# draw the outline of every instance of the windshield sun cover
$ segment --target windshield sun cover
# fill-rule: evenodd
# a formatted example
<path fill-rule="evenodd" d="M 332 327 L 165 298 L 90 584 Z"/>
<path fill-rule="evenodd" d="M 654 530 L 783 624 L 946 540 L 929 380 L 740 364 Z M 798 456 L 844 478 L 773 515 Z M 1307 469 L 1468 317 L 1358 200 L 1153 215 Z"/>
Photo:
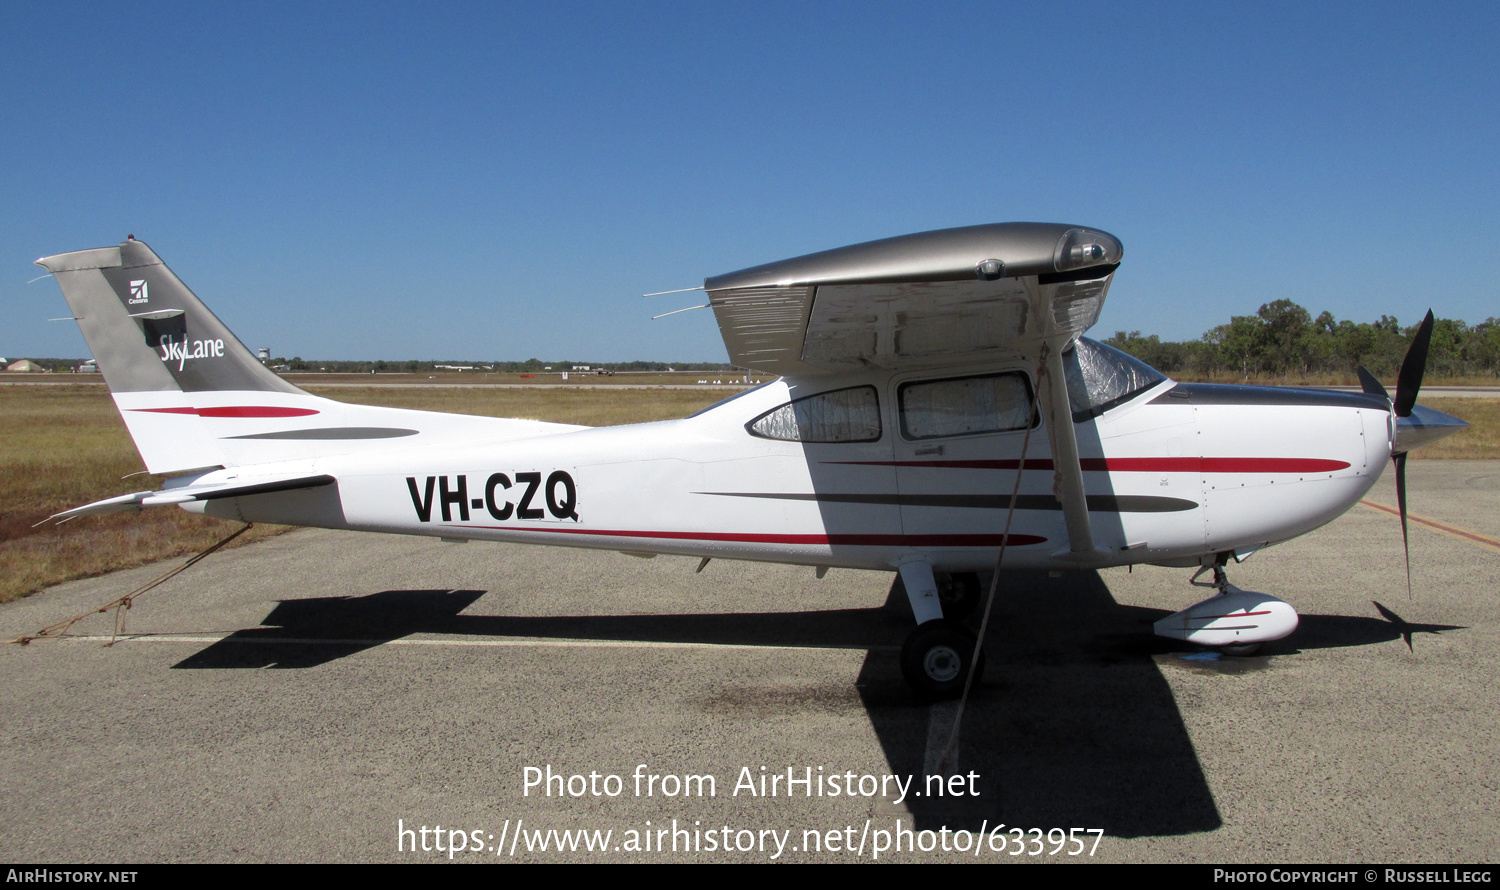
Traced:
<path fill-rule="evenodd" d="M 1074 347 L 1063 356 L 1066 383 L 1074 421 L 1079 422 L 1095 417 L 1164 381 L 1165 376 L 1143 362 L 1117 349 L 1087 338 L 1079 338 Z"/>

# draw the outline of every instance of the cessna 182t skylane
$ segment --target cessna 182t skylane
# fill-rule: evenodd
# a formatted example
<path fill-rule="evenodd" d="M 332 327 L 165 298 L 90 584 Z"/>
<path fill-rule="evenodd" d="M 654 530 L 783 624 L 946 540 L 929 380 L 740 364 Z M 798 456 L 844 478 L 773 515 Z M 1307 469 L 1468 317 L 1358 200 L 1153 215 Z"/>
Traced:
<path fill-rule="evenodd" d="M 1324 525 L 1358 502 L 1394 454 L 1401 484 L 1404 453 L 1467 424 L 1414 404 L 1426 350 L 1424 330 L 1407 359 L 1394 400 L 1366 373 L 1365 393 L 1176 383 L 1126 354 L 1080 336 L 1096 321 L 1123 252 L 1120 241 L 1099 230 L 1056 224 L 1010 223 L 934 231 L 844 247 L 709 278 L 704 285 L 733 363 L 780 377 L 681 420 L 604 428 L 349 405 L 309 395 L 266 369 L 141 241 L 38 259 L 57 279 L 150 473 L 175 475 L 162 489 L 115 497 L 56 515 L 58 519 L 166 504 L 227 519 L 465 539 L 557 545 L 899 572 L 918 624 L 903 646 L 902 671 L 915 688 L 932 695 L 957 694 L 974 668 L 975 635 L 958 622 L 978 598 L 980 573 L 1002 568 L 1068 570 L 1146 563 L 1214 570 L 1217 595 L 1155 624 L 1162 635 L 1238 651 L 1291 634 L 1297 613 L 1282 600 L 1228 585 L 1226 562 Z"/>

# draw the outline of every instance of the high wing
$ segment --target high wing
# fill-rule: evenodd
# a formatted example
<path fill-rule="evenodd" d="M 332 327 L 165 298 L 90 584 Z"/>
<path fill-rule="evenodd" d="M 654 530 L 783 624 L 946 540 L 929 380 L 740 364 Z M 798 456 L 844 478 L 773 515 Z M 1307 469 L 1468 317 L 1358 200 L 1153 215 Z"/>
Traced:
<path fill-rule="evenodd" d="M 1062 354 L 1097 318 L 1124 249 L 1118 239 L 1102 231 L 1063 224 L 1003 223 L 926 232 L 863 243 L 755 267 L 707 279 L 704 283 L 731 358 L 738 365 L 789 376 L 809 376 L 869 367 L 902 370 L 968 365 L 993 360 L 1023 358 L 1040 364 L 1037 382 L 1069 537 L 1068 550 L 1080 558 L 1094 550 L 1080 460 L 1066 391 Z"/>
<path fill-rule="evenodd" d="M 1059 350 L 1095 323 L 1124 249 L 1117 238 L 1097 230 L 1063 224 L 1003 223 L 932 231 L 854 245 L 759 266 L 707 279 L 704 284 L 733 363 L 776 374 L 803 376 L 872 367 L 899 370 L 957 365 L 1038 353 L 1044 341 Z"/>

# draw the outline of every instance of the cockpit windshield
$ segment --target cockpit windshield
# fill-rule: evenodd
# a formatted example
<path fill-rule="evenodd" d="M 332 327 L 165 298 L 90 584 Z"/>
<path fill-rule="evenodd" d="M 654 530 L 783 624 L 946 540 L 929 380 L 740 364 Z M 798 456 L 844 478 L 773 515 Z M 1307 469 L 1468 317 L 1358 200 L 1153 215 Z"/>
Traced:
<path fill-rule="evenodd" d="M 1095 417 L 1165 380 L 1163 375 L 1143 362 L 1119 350 L 1087 338 L 1079 338 L 1073 348 L 1063 355 L 1066 383 L 1074 421 L 1078 422 Z"/>

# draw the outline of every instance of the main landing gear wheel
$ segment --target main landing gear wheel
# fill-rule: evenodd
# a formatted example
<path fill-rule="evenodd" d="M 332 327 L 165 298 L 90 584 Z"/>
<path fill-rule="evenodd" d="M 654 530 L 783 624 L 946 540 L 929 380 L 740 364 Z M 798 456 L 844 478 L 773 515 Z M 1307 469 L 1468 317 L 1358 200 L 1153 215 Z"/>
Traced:
<path fill-rule="evenodd" d="M 904 678 L 918 693 L 933 699 L 956 698 L 961 694 L 971 670 L 976 682 L 982 677 L 984 664 L 983 653 L 977 663 L 972 665 L 976 636 L 966 628 L 951 619 L 938 619 L 921 624 L 909 634 L 902 647 L 901 667 Z"/>

